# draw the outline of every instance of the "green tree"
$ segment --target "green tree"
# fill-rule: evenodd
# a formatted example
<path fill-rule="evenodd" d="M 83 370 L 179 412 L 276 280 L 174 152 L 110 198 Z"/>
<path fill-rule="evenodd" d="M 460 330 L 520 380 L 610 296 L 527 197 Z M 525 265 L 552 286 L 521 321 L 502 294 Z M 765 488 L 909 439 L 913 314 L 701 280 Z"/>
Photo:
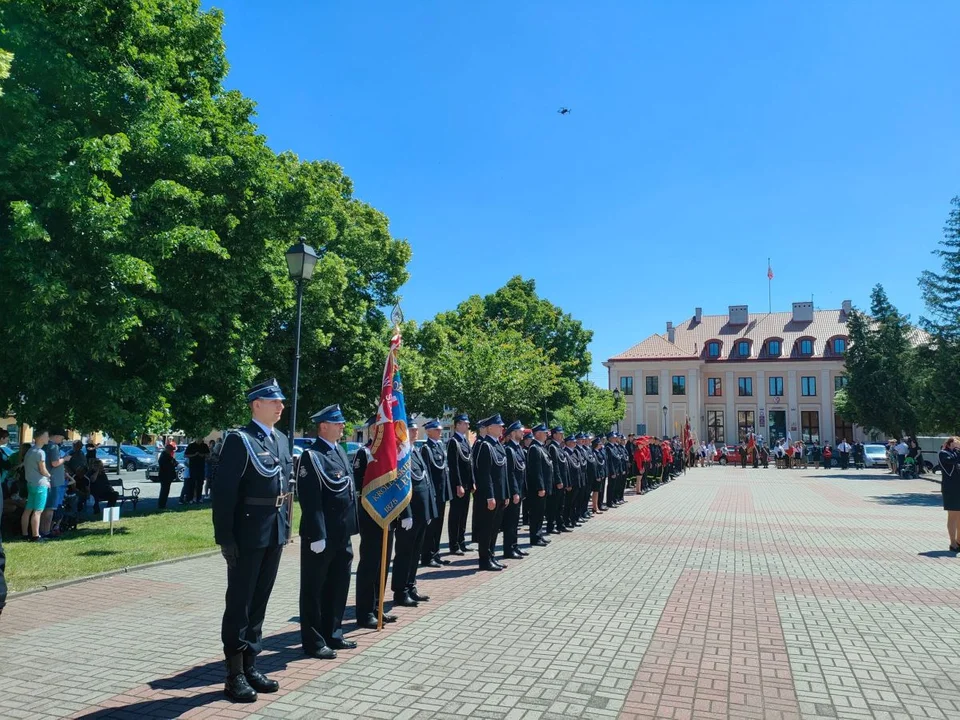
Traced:
<path fill-rule="evenodd" d="M 892 436 L 899 436 L 905 431 L 914 435 L 919 429 L 915 378 L 916 356 L 910 341 L 914 331 L 907 319 L 890 302 L 882 286 L 878 284 L 871 293 L 871 311 L 869 316 L 857 310 L 851 313 L 847 325 L 850 341 L 845 360 L 848 385 L 839 399 L 839 410 L 844 417 L 863 426 L 877 429 Z"/>
<path fill-rule="evenodd" d="M 12 54 L 0 48 L 0 81 L 2 81 L 9 77 L 10 68 L 13 58 Z M 0 96 L 3 96 L 2 82 L 0 82 Z"/>
<path fill-rule="evenodd" d="M 567 431 L 590 432 L 598 435 L 607 433 L 622 419 L 625 402 L 623 398 L 616 400 L 612 391 L 605 390 L 590 381 L 584 384 L 581 394 L 574 403 L 554 411 L 552 415 L 554 421 L 564 426 Z"/>

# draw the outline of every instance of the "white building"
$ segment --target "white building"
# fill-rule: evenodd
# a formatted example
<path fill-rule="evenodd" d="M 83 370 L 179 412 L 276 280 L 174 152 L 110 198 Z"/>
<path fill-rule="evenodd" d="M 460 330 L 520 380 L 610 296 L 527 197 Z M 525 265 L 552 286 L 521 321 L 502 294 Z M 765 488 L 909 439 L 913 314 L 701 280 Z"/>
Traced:
<path fill-rule="evenodd" d="M 793 303 L 792 312 L 750 314 L 746 305 L 729 306 L 727 315 L 704 315 L 699 307 L 691 318 L 678 323 L 667 322 L 664 334 L 654 334 L 604 363 L 608 370 L 610 389 L 618 388 L 626 401 L 625 426 L 637 434 L 678 435 L 687 416 L 699 439 L 736 444 L 751 429 L 771 441 L 789 435 L 795 440 L 837 443 L 841 439 L 864 439 L 863 432 L 835 415 L 834 392 L 845 385 L 844 356 L 847 346 L 846 322 L 852 305 L 846 300 L 838 310 L 815 310 L 811 302 Z"/>

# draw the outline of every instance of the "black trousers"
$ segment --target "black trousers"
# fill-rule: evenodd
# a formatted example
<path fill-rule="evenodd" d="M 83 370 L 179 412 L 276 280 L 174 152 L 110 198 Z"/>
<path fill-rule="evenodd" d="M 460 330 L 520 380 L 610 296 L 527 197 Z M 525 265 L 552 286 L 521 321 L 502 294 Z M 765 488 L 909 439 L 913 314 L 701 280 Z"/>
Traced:
<path fill-rule="evenodd" d="M 454 494 L 450 501 L 450 506 L 448 516 L 448 528 L 449 550 L 452 552 L 465 546 L 465 537 L 467 521 L 467 517 L 469 512 L 470 496 L 470 492 L 466 492 L 462 498 L 458 497 Z"/>
<path fill-rule="evenodd" d="M 437 504 L 439 513 L 438 517 L 432 520 L 427 527 L 424 541 L 421 552 L 420 561 L 424 564 L 429 563 L 431 559 L 440 561 L 440 549 L 446 509 L 446 503 L 438 500 Z"/>
<path fill-rule="evenodd" d="M 577 510 L 579 487 L 574 487 L 565 492 L 563 519 L 566 525 L 573 526 L 577 519 L 578 514 Z"/>
<path fill-rule="evenodd" d="M 502 528 L 504 553 L 508 552 L 518 545 L 518 536 L 521 507 L 520 503 L 514 504 L 511 497 L 510 505 L 503 512 Z"/>
<path fill-rule="evenodd" d="M 171 487 L 171 481 L 161 481 L 160 486 L 160 491 L 158 499 L 158 508 L 163 509 L 166 507 Z"/>
<path fill-rule="evenodd" d="M 360 508 L 359 515 L 360 545 L 356 581 L 356 594 L 355 601 L 357 622 L 362 621 L 370 616 L 376 616 L 378 612 L 379 598 L 380 568 L 384 533 L 382 528 L 372 519 L 364 508 Z M 394 531 L 390 527 L 387 532 L 387 551 L 386 555 L 388 563 L 391 557 Z"/>
<path fill-rule="evenodd" d="M 842 469 L 848 469 L 849 465 L 849 452 L 840 452 L 840 464 Z"/>
<path fill-rule="evenodd" d="M 479 559 L 481 566 L 489 561 L 494 554 L 497 536 L 502 519 L 503 511 L 502 501 L 497 501 L 496 507 L 491 511 L 487 506 L 487 501 L 475 498 L 474 505 L 473 520 L 475 531 L 475 539 L 478 545 Z"/>
<path fill-rule="evenodd" d="M 413 526 L 408 530 L 398 529 L 396 532 L 395 555 L 393 563 L 391 579 L 391 588 L 394 594 L 413 591 L 416 587 L 416 579 L 419 562 L 424 542 L 430 523 L 414 521 Z"/>
<path fill-rule="evenodd" d="M 262 626 L 268 601 L 274 585 L 282 552 L 282 545 L 272 547 L 244 550 L 240 550 L 235 566 L 227 570 L 227 588 L 225 600 L 225 610 L 222 621 L 221 636 L 225 655 L 232 656 L 241 653 L 256 655 L 262 650 Z"/>
<path fill-rule="evenodd" d="M 526 498 L 524 502 L 524 507 L 528 513 L 529 521 L 529 537 L 531 542 L 542 537 L 543 525 L 547 501 L 549 500 L 550 496 L 539 497 L 535 492 Z"/>
<path fill-rule="evenodd" d="M 314 653 L 334 639 L 343 640 L 342 623 L 348 595 L 353 555 L 353 551 L 350 539 L 327 545 L 323 552 L 317 553 L 310 550 L 310 539 L 301 538 L 300 579 L 300 596 L 299 600 L 301 640 L 304 652 Z"/>

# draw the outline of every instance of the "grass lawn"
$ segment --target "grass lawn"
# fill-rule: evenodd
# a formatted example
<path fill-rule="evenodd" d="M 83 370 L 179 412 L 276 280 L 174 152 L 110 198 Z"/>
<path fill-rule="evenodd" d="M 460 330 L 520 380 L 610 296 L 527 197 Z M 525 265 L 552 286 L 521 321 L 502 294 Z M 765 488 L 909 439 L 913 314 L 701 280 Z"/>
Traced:
<path fill-rule="evenodd" d="M 114 524 L 114 535 L 110 537 L 108 524 L 99 521 L 82 523 L 78 530 L 42 544 L 25 542 L 16 539 L 3 541 L 7 559 L 5 575 L 11 592 L 21 591 L 56 582 L 156 561 L 175 558 L 215 549 L 211 508 L 207 505 L 179 507 L 163 512 L 132 513 Z M 295 504 L 295 530 L 300 508 Z"/>

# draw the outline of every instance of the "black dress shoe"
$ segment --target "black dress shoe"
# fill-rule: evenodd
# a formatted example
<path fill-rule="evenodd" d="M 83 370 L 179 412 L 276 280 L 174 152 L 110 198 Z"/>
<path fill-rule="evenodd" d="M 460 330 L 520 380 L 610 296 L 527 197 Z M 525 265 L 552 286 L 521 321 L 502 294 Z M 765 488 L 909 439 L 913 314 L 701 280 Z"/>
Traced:
<path fill-rule="evenodd" d="M 500 565 L 490 562 L 485 563 L 480 563 L 479 568 L 482 571 L 493 571 L 497 572 L 501 571 L 505 568 Z"/>
<path fill-rule="evenodd" d="M 394 593 L 394 605 L 402 607 L 418 607 L 418 603 L 406 593 Z"/>
<path fill-rule="evenodd" d="M 337 655 L 337 651 L 332 648 L 325 645 L 323 647 L 311 652 L 303 651 L 307 653 L 307 657 L 317 658 L 319 660 L 333 660 Z"/>
<path fill-rule="evenodd" d="M 515 550 L 511 550 L 508 552 L 503 554 L 503 560 L 512 559 L 523 559 L 524 555 L 521 554 Z"/>
<path fill-rule="evenodd" d="M 428 602 L 430 599 L 430 597 L 426 595 L 418 593 L 415 589 L 414 591 L 408 593 L 413 600 L 417 602 Z"/>
<path fill-rule="evenodd" d="M 464 556 L 465 552 L 461 549 L 457 548 L 458 549 L 451 550 L 450 553 L 451 555 L 460 556 Z"/>
<path fill-rule="evenodd" d="M 435 568 L 439 568 L 442 567 L 442 563 L 434 559 L 432 559 L 427 563 L 426 562 L 425 567 Z"/>
<path fill-rule="evenodd" d="M 377 615 L 369 615 L 361 621 L 356 622 L 359 628 L 376 630 L 378 627 Z M 397 616 L 386 613 L 385 612 L 383 620 L 384 624 L 394 623 L 398 620 Z"/>
<path fill-rule="evenodd" d="M 439 555 L 435 555 L 434 560 L 442 565 L 449 565 L 451 561 L 444 559 L 442 559 Z"/>
<path fill-rule="evenodd" d="M 491 557 L 490 560 L 491 563 L 501 568 L 502 569 L 506 569 L 508 566 L 501 563 L 494 557 Z"/>
<path fill-rule="evenodd" d="M 258 693 L 274 693 L 278 691 L 280 686 L 277 681 L 269 679 L 255 667 L 245 669 L 245 676 L 250 686 Z"/>
<path fill-rule="evenodd" d="M 468 544 L 464 544 L 461 549 L 465 552 L 472 552 L 475 550 Z"/>
<path fill-rule="evenodd" d="M 231 700 L 235 702 L 246 703 L 254 703 L 258 698 L 257 692 L 249 683 L 246 676 L 242 673 L 228 676 L 225 682 L 224 691 L 225 695 Z"/>
<path fill-rule="evenodd" d="M 344 639 L 337 639 L 335 638 L 330 640 L 329 646 L 335 650 L 352 649 L 357 648 L 357 644 L 355 641 Z"/>
<path fill-rule="evenodd" d="M 531 546 L 543 547 L 547 547 L 549 543 L 545 539 L 541 538 L 537 538 L 531 542 Z"/>
<path fill-rule="evenodd" d="M 571 530 L 565 526 L 561 526 L 557 531 L 558 535 L 560 533 L 567 533 L 571 532 Z"/>
<path fill-rule="evenodd" d="M 516 546 L 513 546 L 512 550 L 517 553 L 522 557 L 525 557 L 529 555 L 529 553 L 523 550 Z"/>

